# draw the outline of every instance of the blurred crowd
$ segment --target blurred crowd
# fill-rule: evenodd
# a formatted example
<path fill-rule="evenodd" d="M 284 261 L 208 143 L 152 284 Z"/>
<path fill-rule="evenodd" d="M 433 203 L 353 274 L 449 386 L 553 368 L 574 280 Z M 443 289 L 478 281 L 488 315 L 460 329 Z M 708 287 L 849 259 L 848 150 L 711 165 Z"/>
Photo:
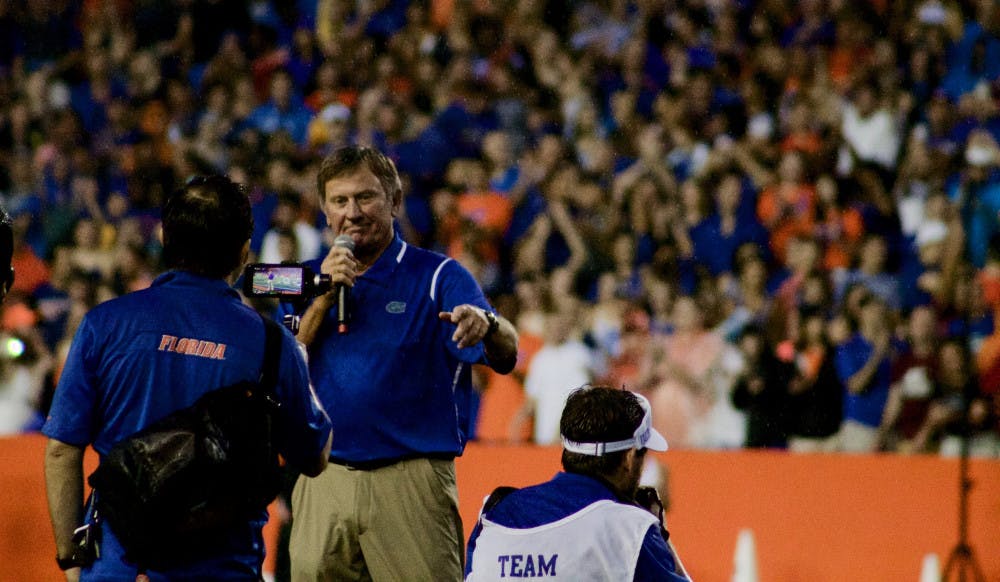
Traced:
<path fill-rule="evenodd" d="M 485 441 L 555 443 L 567 391 L 586 382 L 625 386 L 649 396 L 659 428 L 674 448 L 770 447 L 804 451 L 880 451 L 957 453 L 964 442 L 975 455 L 1000 457 L 1000 335 L 994 315 L 1000 300 L 1000 10 L 993 0 L 171 0 L 0 0 L 0 201 L 14 217 L 16 282 L 0 316 L 0 432 L 31 430 L 39 425 L 76 324 L 95 303 L 148 285 L 159 271 L 158 210 L 164 196 L 194 174 L 223 173 L 250 186 L 255 215 L 254 259 L 266 262 L 315 259 L 332 244 L 317 206 L 315 175 L 322 156 L 349 142 L 386 151 L 404 176 L 406 200 L 397 226 L 405 239 L 461 260 L 522 335 L 518 370 L 510 377 L 481 372 L 477 439 Z"/>

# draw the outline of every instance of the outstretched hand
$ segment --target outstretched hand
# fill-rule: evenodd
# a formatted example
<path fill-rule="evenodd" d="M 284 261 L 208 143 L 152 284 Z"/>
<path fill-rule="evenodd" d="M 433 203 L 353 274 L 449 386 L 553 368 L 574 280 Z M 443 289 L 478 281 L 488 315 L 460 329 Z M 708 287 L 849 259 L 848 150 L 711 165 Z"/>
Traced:
<path fill-rule="evenodd" d="M 451 312 L 439 312 L 439 319 L 455 324 L 456 328 L 451 339 L 457 343 L 460 349 L 473 346 L 482 341 L 489 329 L 489 321 L 483 309 L 469 304 L 464 304 L 456 307 Z"/>

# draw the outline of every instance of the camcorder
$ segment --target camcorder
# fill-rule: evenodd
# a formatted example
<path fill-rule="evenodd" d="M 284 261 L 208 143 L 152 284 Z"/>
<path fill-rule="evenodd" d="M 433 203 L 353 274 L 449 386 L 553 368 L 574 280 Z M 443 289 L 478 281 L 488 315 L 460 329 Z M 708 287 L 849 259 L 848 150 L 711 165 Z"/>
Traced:
<path fill-rule="evenodd" d="M 659 519 L 661 527 L 663 523 L 664 506 L 658 492 L 654 487 L 648 486 L 639 486 L 635 494 L 635 500 L 636 504 L 650 512 Z"/>
<path fill-rule="evenodd" d="M 302 264 L 292 263 L 271 264 L 261 263 L 252 263 L 245 267 L 243 277 L 243 291 L 246 296 L 261 298 L 278 298 L 284 300 L 306 300 L 326 293 L 332 289 L 331 276 L 313 272 L 310 268 Z"/>

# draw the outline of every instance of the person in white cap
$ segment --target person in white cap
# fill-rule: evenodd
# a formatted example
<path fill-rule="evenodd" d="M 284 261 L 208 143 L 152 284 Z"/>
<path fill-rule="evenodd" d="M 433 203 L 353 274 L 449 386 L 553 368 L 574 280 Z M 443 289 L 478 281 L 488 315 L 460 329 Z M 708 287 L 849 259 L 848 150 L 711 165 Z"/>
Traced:
<path fill-rule="evenodd" d="M 487 498 L 467 545 L 466 582 L 522 577 L 550 580 L 665 581 L 690 581 L 671 543 L 662 519 L 662 506 L 653 489 L 638 487 L 646 451 L 666 451 L 668 442 L 653 428 L 650 406 L 644 397 L 629 391 L 604 387 L 582 387 L 569 394 L 559 425 L 563 443 L 562 462 L 564 470 L 546 483 L 520 489 L 501 487 Z"/>

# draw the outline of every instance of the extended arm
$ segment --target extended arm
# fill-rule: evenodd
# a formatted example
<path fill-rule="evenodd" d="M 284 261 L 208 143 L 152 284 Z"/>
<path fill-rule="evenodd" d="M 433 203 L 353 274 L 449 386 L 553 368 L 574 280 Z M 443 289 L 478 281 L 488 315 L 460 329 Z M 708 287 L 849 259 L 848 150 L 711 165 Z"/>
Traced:
<path fill-rule="evenodd" d="M 512 323 L 499 314 L 493 314 L 496 323 L 492 333 L 490 318 L 485 310 L 470 304 L 456 306 L 451 312 L 440 312 L 439 318 L 457 325 L 451 339 L 457 342 L 459 348 L 466 348 L 482 342 L 490 367 L 501 374 L 507 374 L 515 368 L 517 353 L 518 335 Z"/>

